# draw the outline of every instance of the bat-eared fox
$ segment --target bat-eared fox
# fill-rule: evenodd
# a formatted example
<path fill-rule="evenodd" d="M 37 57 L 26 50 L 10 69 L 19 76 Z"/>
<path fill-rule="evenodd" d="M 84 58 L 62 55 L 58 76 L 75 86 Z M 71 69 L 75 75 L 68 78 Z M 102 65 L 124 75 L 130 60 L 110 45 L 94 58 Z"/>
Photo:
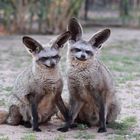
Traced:
<path fill-rule="evenodd" d="M 105 132 L 107 131 L 106 127 L 106 123 L 109 123 L 115 121 L 117 117 L 120 112 L 120 104 L 116 95 L 111 73 L 108 69 L 103 63 L 99 61 L 97 55 L 99 50 L 104 42 L 109 38 L 110 34 L 110 29 L 104 29 L 98 32 L 86 42 L 82 37 L 82 33 L 83 33 L 81 25 L 76 18 L 72 18 L 68 24 L 68 29 L 71 33 L 71 37 L 69 39 L 69 48 L 68 55 L 69 65 L 67 77 L 69 94 L 70 95 L 69 104 L 69 118 L 65 125 L 57 130 L 65 132 L 70 128 L 76 123 L 80 122 L 89 125 L 93 125 L 98 124 L 99 126 L 98 132 Z"/>
<path fill-rule="evenodd" d="M 12 93 L 12 97 L 10 100 L 11 104 L 9 108 L 9 112 L 8 113 L 4 112 L 0 112 L 0 122 L 2 123 L 6 123 L 12 125 L 24 124 L 23 125 L 28 128 L 33 127 L 34 132 L 35 131 L 41 131 L 39 127 L 39 124 L 48 121 L 51 117 L 53 115 L 57 112 L 57 107 L 66 119 L 67 117 L 68 119 L 68 111 L 64 104 L 63 99 L 62 101 L 61 95 L 63 87 L 63 83 L 59 68 L 59 64 L 61 56 L 60 51 L 61 49 L 70 37 L 70 32 L 68 31 L 58 36 L 56 40 L 51 43 L 47 44 L 47 46 L 43 46 L 38 42 L 32 38 L 27 36 L 23 36 L 23 43 L 24 43 L 27 50 L 32 56 L 32 64 L 27 68 L 17 77 Z"/>

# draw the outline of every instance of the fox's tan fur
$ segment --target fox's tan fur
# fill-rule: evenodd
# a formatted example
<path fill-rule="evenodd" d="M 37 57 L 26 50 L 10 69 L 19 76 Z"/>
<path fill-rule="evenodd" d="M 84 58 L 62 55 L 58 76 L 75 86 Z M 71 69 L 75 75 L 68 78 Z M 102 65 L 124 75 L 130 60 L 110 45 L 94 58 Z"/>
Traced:
<path fill-rule="evenodd" d="M 56 69 L 51 70 L 43 69 L 39 69 L 41 68 L 37 66 L 33 66 L 36 64 L 34 64 L 28 68 L 17 78 L 13 91 L 14 94 L 13 94 L 11 99 L 10 102 L 18 106 L 24 121 L 26 121 L 30 119 L 29 117 L 31 117 L 30 103 L 27 96 L 28 96 L 28 92 L 36 91 L 38 98 L 42 98 L 40 102 L 39 100 L 38 108 L 39 122 L 42 123 L 48 120 L 50 118 L 50 114 L 51 116 L 56 113 L 55 98 L 55 93 L 53 93 L 55 88 L 58 89 L 58 88 L 62 88 L 63 85 L 58 84 L 63 82 L 62 81 L 61 74 L 60 75 L 59 67 L 54 68 Z M 14 123 L 9 121 L 6 123 Z M 9 117 L 8 120 L 10 120 Z"/>
<path fill-rule="evenodd" d="M 98 60 L 92 60 L 92 63 L 86 64 L 82 63 L 84 64 L 79 65 L 75 63 L 77 65 L 74 65 L 73 59 L 72 62 L 73 65 L 69 64 L 71 65 L 68 74 L 68 82 L 70 94 L 71 98 L 74 98 L 75 100 L 75 101 L 70 102 L 70 104 L 75 104 L 76 100 L 79 100 L 79 101 L 83 101 L 84 103 L 81 108 L 79 113 L 78 114 L 78 119 L 80 119 L 82 121 L 86 121 L 92 125 L 93 124 L 95 124 L 95 113 L 98 112 L 98 108 L 95 104 L 95 100 L 101 97 L 99 96 L 103 96 L 102 97 L 107 104 L 106 104 L 108 109 L 107 122 L 111 122 L 115 120 L 116 120 L 118 113 L 119 115 L 120 110 L 117 98 L 116 99 L 115 91 L 113 83 L 112 77 L 108 69 Z M 73 88 L 75 88 L 81 92 L 78 93 L 77 91 L 76 94 L 73 90 Z M 90 92 L 90 87 L 93 88 L 93 91 L 95 95 L 92 95 L 91 90 Z M 99 118 L 98 114 L 97 113 L 96 115 L 97 119 L 96 121 L 98 124 Z M 96 90 L 98 90 L 101 92 L 97 93 L 96 94 Z"/>
<path fill-rule="evenodd" d="M 69 127 L 75 122 L 85 123 L 89 125 L 92 125 L 99 124 L 99 128 L 98 132 L 105 132 L 106 130 L 106 122 L 109 123 L 115 121 L 117 117 L 120 112 L 120 105 L 117 98 L 115 93 L 115 89 L 111 74 L 107 67 L 101 62 L 99 61 L 97 56 L 98 52 L 98 48 L 108 37 L 110 33 L 109 29 L 106 29 L 96 34 L 89 42 L 82 39 L 82 28 L 81 26 L 75 18 L 72 18 L 69 23 L 68 28 L 71 32 L 72 36 L 70 40 L 68 55 L 69 62 L 68 77 L 68 87 L 70 96 L 69 107 L 69 120 L 64 127 L 60 128 L 59 130 L 64 132 L 68 130 Z M 92 52 L 94 54 L 90 58 L 83 61 L 78 60 L 83 58 L 75 58 L 80 56 L 80 52 L 80 51 L 84 51 L 81 54 L 85 55 L 84 49 Z M 96 46 L 92 46 L 93 43 Z M 86 58 L 86 55 L 83 57 Z"/>
<path fill-rule="evenodd" d="M 66 119 L 67 111 L 62 100 L 61 95 L 63 87 L 63 83 L 62 78 L 59 67 L 59 64 L 52 68 L 46 68 L 49 66 L 45 66 L 47 62 L 46 62 L 49 58 L 44 61 L 45 60 L 41 61 L 37 57 L 41 57 L 41 55 L 43 55 L 43 59 L 45 58 L 44 54 L 45 48 L 42 48 L 40 44 L 31 38 L 27 37 L 25 37 L 26 40 L 25 45 L 27 45 L 28 49 L 32 49 L 31 52 L 33 57 L 33 61 L 32 65 L 25 69 L 17 78 L 12 92 L 12 96 L 10 99 L 10 105 L 9 112 L 6 119 L 7 120 L 1 119 L 1 123 L 5 122 L 12 125 L 16 125 L 20 124 L 21 121 L 27 122 L 31 122 L 31 124 L 33 120 L 33 116 L 31 108 L 32 108 L 32 102 L 37 105 L 37 117 L 38 115 L 37 123 L 43 123 L 49 120 L 53 114 L 54 115 L 57 111 L 57 106 L 61 112 L 64 116 Z M 52 47 L 52 48 L 45 50 L 53 54 L 53 50 L 59 54 L 59 47 L 62 47 L 61 44 L 63 45 L 67 40 L 71 33 L 67 32 L 58 37 L 58 39 Z M 39 46 L 42 51 L 38 51 L 38 46 Z M 34 46 L 37 45 L 36 49 Z M 38 128 L 37 131 L 39 131 Z M 51 60 L 52 61 L 53 57 Z"/>

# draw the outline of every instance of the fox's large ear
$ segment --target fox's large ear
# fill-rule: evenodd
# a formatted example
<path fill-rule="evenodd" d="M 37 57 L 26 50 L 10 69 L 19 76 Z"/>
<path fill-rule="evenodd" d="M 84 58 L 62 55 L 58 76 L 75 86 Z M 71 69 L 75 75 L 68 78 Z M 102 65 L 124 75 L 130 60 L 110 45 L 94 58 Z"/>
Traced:
<path fill-rule="evenodd" d="M 105 29 L 103 30 L 102 30 L 96 33 L 89 41 L 90 44 L 94 47 L 100 48 L 103 43 L 109 38 L 111 31 L 110 29 Z"/>
<path fill-rule="evenodd" d="M 30 53 L 39 53 L 43 48 L 40 43 L 37 42 L 37 41 L 30 37 L 26 36 L 23 37 L 23 42 Z"/>
<path fill-rule="evenodd" d="M 71 32 L 71 36 L 70 40 L 75 41 L 77 41 L 81 39 L 83 31 L 82 32 L 82 27 L 78 20 L 75 18 L 71 18 L 68 24 L 68 28 L 67 26 L 69 32 L 70 31 Z"/>
<path fill-rule="evenodd" d="M 64 47 L 63 46 L 67 41 L 70 37 L 71 36 L 70 31 L 67 31 L 57 37 L 56 41 L 54 42 L 52 47 L 56 48 L 57 49 Z"/>

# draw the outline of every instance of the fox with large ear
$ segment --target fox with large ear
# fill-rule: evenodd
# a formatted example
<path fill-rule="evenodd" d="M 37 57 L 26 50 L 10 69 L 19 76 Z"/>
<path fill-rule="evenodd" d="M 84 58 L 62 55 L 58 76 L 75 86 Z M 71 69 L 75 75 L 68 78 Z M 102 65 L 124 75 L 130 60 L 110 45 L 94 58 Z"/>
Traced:
<path fill-rule="evenodd" d="M 82 37 L 82 33 L 83 33 L 81 25 L 78 21 L 77 19 L 73 18 L 69 21 L 68 28 L 68 29 L 71 33 L 71 37 L 69 40 L 69 50 L 68 54 L 69 64 L 69 68 L 67 78 L 68 76 L 68 87 L 70 96 L 69 105 L 69 119 L 65 125 L 64 126 L 64 127 L 57 129 L 60 131 L 64 132 L 68 131 L 68 129 L 72 127 L 74 123 L 85 123 L 90 126 L 91 125 L 99 124 L 99 127 L 98 132 L 105 132 L 107 131 L 106 127 L 106 123 L 109 123 L 115 120 L 120 112 L 120 108 L 118 100 L 115 93 L 115 90 L 112 77 L 110 72 L 104 64 L 99 61 L 97 57 L 98 51 L 101 47 L 104 42 L 109 38 L 110 34 L 110 29 L 104 29 L 98 32 L 88 41 L 83 40 Z"/>
<path fill-rule="evenodd" d="M 33 127 L 34 132 L 35 131 L 41 131 L 38 124 L 46 122 L 52 117 L 50 116 L 54 115 L 57 111 L 57 107 L 63 115 L 66 120 L 67 120 L 68 116 L 68 111 L 63 102 L 61 95 L 63 87 L 63 83 L 59 68 L 59 64 L 61 56 L 60 53 L 61 48 L 63 47 L 66 42 L 70 37 L 70 32 L 68 31 L 64 33 L 58 36 L 58 37 L 53 43 L 49 44 L 46 45 L 48 46 L 43 46 L 38 42 L 32 38 L 27 36 L 23 36 L 23 42 L 25 46 L 28 51 L 32 56 L 33 60 L 32 65 L 27 68 L 17 77 L 13 90 L 12 98 L 10 100 L 10 106 L 8 115 L 5 113 L 8 116 L 4 118 L 6 119 L 1 119 L 5 123 L 13 125 L 17 125 L 21 123 L 26 127 Z"/>

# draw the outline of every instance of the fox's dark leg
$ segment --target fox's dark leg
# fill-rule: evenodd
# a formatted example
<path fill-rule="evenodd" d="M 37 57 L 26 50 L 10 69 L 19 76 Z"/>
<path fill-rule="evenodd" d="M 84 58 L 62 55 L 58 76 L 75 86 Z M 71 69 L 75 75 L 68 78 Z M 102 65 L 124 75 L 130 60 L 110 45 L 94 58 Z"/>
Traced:
<path fill-rule="evenodd" d="M 35 95 L 37 94 L 30 93 L 30 95 L 28 95 L 28 98 L 31 104 L 31 109 L 32 117 L 32 121 L 33 131 L 35 131 L 40 132 L 41 130 L 39 127 L 38 118 L 38 114 L 37 109 L 39 101 L 43 98 L 42 97 L 41 95 L 39 96 Z"/>
<path fill-rule="evenodd" d="M 68 117 L 69 119 L 68 114 L 68 107 L 67 109 L 63 101 L 61 96 L 58 98 L 57 96 L 56 104 L 63 116 L 64 116 L 66 122 L 67 120 L 68 122 Z"/>
<path fill-rule="evenodd" d="M 92 95 L 94 99 L 95 104 L 99 109 L 98 113 L 99 115 L 99 127 L 98 132 L 101 133 L 106 132 L 107 131 L 106 126 L 106 107 L 105 109 L 106 105 L 105 107 L 105 102 L 100 94 L 99 95 L 100 92 L 94 89 L 92 89 L 93 93 Z"/>
<path fill-rule="evenodd" d="M 33 119 L 33 131 L 37 131 L 37 132 L 41 131 L 40 127 L 39 129 L 38 118 L 37 105 L 35 101 L 32 101 L 31 106 L 32 115 Z"/>
<path fill-rule="evenodd" d="M 55 91 L 53 91 L 55 95 L 55 102 L 57 106 L 64 117 L 66 122 L 68 119 L 68 110 L 65 105 L 63 101 L 61 96 L 63 87 L 63 83 L 62 80 L 59 80 L 57 83 L 57 88 L 53 90 Z"/>
<path fill-rule="evenodd" d="M 72 128 L 70 127 L 74 125 L 72 125 L 80 110 L 83 105 L 83 102 L 79 101 L 76 102 L 71 104 L 69 111 L 69 118 L 65 125 L 64 126 L 64 127 L 58 129 L 59 131 L 64 132 L 68 131 L 69 128 Z"/>
<path fill-rule="evenodd" d="M 24 127 L 29 128 L 33 127 L 32 126 L 30 122 L 31 121 L 27 121 L 23 123 Z"/>
<path fill-rule="evenodd" d="M 71 93 L 72 91 L 73 96 L 71 98 L 70 96 L 69 111 L 69 115 L 68 120 L 67 120 L 65 125 L 57 130 L 60 130 L 58 131 L 64 132 L 68 131 L 69 127 L 70 128 L 77 116 L 84 103 L 80 98 L 81 97 L 74 97 L 74 95 L 76 95 L 78 91 L 76 88 L 72 88 L 74 89 L 69 89 Z"/>
<path fill-rule="evenodd" d="M 105 106 L 102 101 L 101 103 L 100 101 L 99 114 L 99 127 L 98 132 L 100 133 L 108 131 L 106 129 L 106 119 L 105 110 Z"/>
<path fill-rule="evenodd" d="M 57 84 L 58 88 L 54 89 L 54 91 L 53 91 L 55 95 L 55 102 L 57 106 L 64 118 L 66 122 L 67 122 L 69 118 L 68 113 L 68 109 L 64 103 L 62 98 L 61 95 L 63 87 L 63 83 L 62 80 L 59 80 Z"/>
<path fill-rule="evenodd" d="M 25 121 L 21 120 L 20 125 L 22 125 L 27 128 L 31 128 L 32 126 L 30 122 L 31 121 Z"/>

